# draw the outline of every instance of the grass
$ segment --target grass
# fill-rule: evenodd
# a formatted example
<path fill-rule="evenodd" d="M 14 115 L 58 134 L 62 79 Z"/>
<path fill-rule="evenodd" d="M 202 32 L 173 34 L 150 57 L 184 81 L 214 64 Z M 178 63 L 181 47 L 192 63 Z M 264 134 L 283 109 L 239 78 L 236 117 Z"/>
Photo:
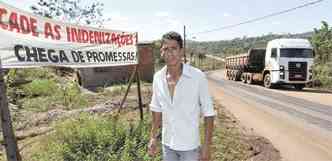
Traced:
<path fill-rule="evenodd" d="M 215 119 L 215 129 L 213 137 L 213 141 L 214 143 L 213 147 L 214 151 L 213 156 L 213 161 L 243 161 L 247 159 L 249 154 L 249 148 L 250 148 L 249 144 L 245 141 L 243 132 L 239 129 L 239 127 L 236 122 L 236 120 L 229 115 L 231 114 L 227 114 L 224 107 L 218 104 L 215 104 L 216 109 L 218 114 L 216 118 Z"/>
<path fill-rule="evenodd" d="M 52 134 L 43 138 L 36 149 L 32 153 L 31 158 L 26 158 L 26 160 L 35 161 L 45 160 L 52 161 L 83 161 L 81 160 L 90 161 L 141 161 L 145 160 L 147 161 L 160 160 L 160 156 L 154 159 L 150 158 L 147 154 L 147 145 L 149 138 L 149 128 L 150 130 L 149 118 L 146 118 L 146 121 L 128 121 L 126 117 L 117 119 L 113 116 L 107 117 L 101 117 L 85 115 L 81 115 L 78 117 L 69 119 L 56 125 L 55 126 L 56 131 Z"/>
<path fill-rule="evenodd" d="M 32 81 L 32 82 L 25 85 L 23 85 L 22 89 L 25 94 L 29 97 L 46 96 L 50 96 L 54 94 L 55 91 L 56 93 L 57 88 L 58 88 L 56 83 L 54 80 L 40 79 L 36 79 Z"/>
<path fill-rule="evenodd" d="M 55 70 L 51 68 L 33 68 L 35 69 L 30 69 L 10 70 L 6 78 L 8 86 L 8 94 L 10 103 L 18 105 L 19 108 L 22 109 L 35 112 L 44 112 L 56 108 L 60 108 L 68 110 L 70 109 L 81 108 L 87 107 L 88 104 L 87 99 L 87 95 L 81 93 L 79 85 L 75 82 L 69 79 L 64 77 L 60 77 L 55 74 Z M 17 82 L 26 82 L 22 84 L 17 84 Z"/>
<path fill-rule="evenodd" d="M 38 144 L 33 146 L 33 150 L 29 151 L 30 157 L 24 159 L 30 161 L 38 161 L 42 160 L 55 161 L 65 161 L 69 160 L 73 161 L 77 160 L 100 161 L 162 161 L 160 152 L 156 158 L 150 158 L 147 154 L 147 145 L 149 138 L 150 123 L 151 119 L 149 115 L 145 111 L 145 121 L 140 122 L 138 116 L 138 112 L 128 107 L 120 116 L 117 120 L 113 115 L 104 116 L 90 115 L 81 115 L 77 117 L 68 119 L 64 121 L 60 121 L 54 124 L 56 131 L 39 139 Z M 250 146 L 245 142 L 243 134 L 232 118 L 224 110 L 220 105 L 215 105 L 218 109 L 218 114 L 215 120 L 215 129 L 213 137 L 213 150 L 212 161 L 239 161 L 244 160 L 248 157 L 248 153 Z"/>
<path fill-rule="evenodd" d="M 65 84 L 60 85 L 52 81 L 46 80 L 37 80 L 23 86 L 23 90 L 26 96 L 18 101 L 20 105 L 21 105 L 23 109 L 30 110 L 36 112 L 44 112 L 56 108 L 61 108 L 67 110 L 78 108 L 82 108 L 87 107 L 88 103 L 87 99 L 87 95 L 81 93 L 78 85 L 74 82 L 68 82 Z"/>

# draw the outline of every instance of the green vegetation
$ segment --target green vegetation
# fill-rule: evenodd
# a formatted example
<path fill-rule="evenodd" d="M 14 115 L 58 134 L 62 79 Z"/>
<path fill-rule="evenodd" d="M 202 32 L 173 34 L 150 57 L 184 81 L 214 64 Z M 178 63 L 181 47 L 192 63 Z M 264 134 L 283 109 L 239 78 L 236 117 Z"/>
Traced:
<path fill-rule="evenodd" d="M 251 142 L 247 140 L 246 141 L 243 133 L 239 128 L 235 121 L 230 116 L 226 114 L 225 107 L 222 106 L 218 104 L 215 104 L 218 114 L 216 119 L 214 136 L 213 137 L 213 142 L 214 142 L 213 146 L 214 150 L 213 161 L 236 161 L 247 160 L 248 156 L 250 156 L 250 152 L 249 151 L 250 147 L 249 143 Z"/>
<path fill-rule="evenodd" d="M 193 55 L 193 57 L 189 59 L 192 65 L 202 70 L 203 71 L 215 70 L 224 68 L 224 62 L 220 61 L 221 60 L 216 60 L 212 58 L 208 57 L 203 54 L 198 54 L 200 55 Z"/>
<path fill-rule="evenodd" d="M 55 73 L 54 69 L 48 68 L 41 68 L 37 69 L 11 69 L 6 77 L 8 84 L 8 92 L 10 104 L 11 103 L 17 106 L 22 109 L 40 112 L 49 110 L 54 108 L 58 108 L 69 109 L 86 107 L 87 103 L 86 96 L 80 92 L 80 88 L 78 84 L 71 80 L 65 78 L 57 77 Z"/>
<path fill-rule="evenodd" d="M 327 87 L 332 88 L 332 28 L 327 24 L 328 23 L 323 21 L 320 29 L 316 29 L 312 38 L 311 41 L 315 49 L 316 56 L 315 57 L 315 65 L 313 71 L 314 75 L 314 79 L 319 80 L 322 84 L 323 86 Z"/>
<path fill-rule="evenodd" d="M 193 41 L 188 41 L 188 46 L 189 50 L 196 54 L 200 53 L 204 53 L 212 55 L 218 55 L 224 57 L 231 55 L 243 53 L 247 51 L 248 49 L 253 48 L 265 48 L 268 41 L 279 38 L 309 38 L 311 37 L 313 33 L 311 32 L 306 32 L 308 33 L 296 34 L 273 34 L 271 33 L 266 35 L 255 37 L 247 37 L 245 36 L 241 38 L 236 38 L 231 40 L 209 41 L 205 42 Z"/>
<path fill-rule="evenodd" d="M 27 97 L 23 98 L 21 102 L 23 108 L 35 111 L 47 111 L 54 108 L 62 108 L 67 110 L 86 107 L 88 103 L 84 94 L 81 94 L 80 89 L 76 82 L 68 82 L 64 85 L 54 84 L 56 83 L 51 81 L 43 80 L 42 83 L 38 84 L 39 82 L 34 83 L 35 81 L 23 86 L 23 89 L 27 91 Z"/>
<path fill-rule="evenodd" d="M 30 161 L 38 161 L 42 160 L 55 161 L 79 161 L 83 160 L 90 161 L 161 161 L 161 152 L 154 158 L 149 157 L 147 153 L 147 146 L 149 139 L 150 123 L 151 119 L 149 115 L 146 115 L 144 121 L 138 121 L 138 113 L 128 110 L 121 114 L 119 118 L 114 115 L 110 115 L 104 116 L 83 114 L 74 118 L 68 119 L 64 121 L 59 121 L 54 124 L 55 132 L 44 136 L 39 139 L 38 144 L 34 144 L 32 149 L 29 152 L 30 157 L 24 159 Z M 241 160 L 245 160 L 251 155 L 250 144 L 234 120 L 225 113 L 224 107 L 217 105 L 218 113 L 216 120 L 216 126 L 213 138 L 212 155 L 212 161 Z"/>
<path fill-rule="evenodd" d="M 29 97 L 47 96 L 51 96 L 57 89 L 57 85 L 55 81 L 53 80 L 39 79 L 35 79 L 30 83 L 22 86 L 22 89 L 25 94 Z"/>
<path fill-rule="evenodd" d="M 82 115 L 77 118 L 73 118 L 57 124 L 55 128 L 57 130 L 48 136 L 46 136 L 39 146 L 33 153 L 31 161 L 38 161 L 42 160 L 55 161 L 131 161 L 144 161 L 160 160 L 160 155 L 154 159 L 150 158 L 147 153 L 147 145 L 149 138 L 150 120 L 133 122 L 123 119 L 118 120 L 115 116 L 106 117 Z"/>

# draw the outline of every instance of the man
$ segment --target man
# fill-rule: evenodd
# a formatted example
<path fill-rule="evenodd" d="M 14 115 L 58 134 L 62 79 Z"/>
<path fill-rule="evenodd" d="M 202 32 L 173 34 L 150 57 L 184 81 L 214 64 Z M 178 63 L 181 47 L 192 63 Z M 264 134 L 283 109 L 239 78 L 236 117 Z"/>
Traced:
<path fill-rule="evenodd" d="M 153 86 L 153 94 L 150 106 L 150 110 L 152 111 L 152 126 L 150 140 L 148 149 L 148 153 L 152 156 L 156 155 L 157 151 L 157 144 L 158 128 L 162 125 L 162 141 L 163 161 L 209 161 L 210 159 L 211 146 L 212 142 L 213 122 L 215 114 L 212 101 L 208 91 L 208 83 L 205 74 L 199 70 L 187 64 L 182 63 L 183 53 L 182 38 L 177 32 L 170 32 L 163 35 L 161 43 L 161 55 L 164 59 L 167 65 L 164 67 L 154 75 Z M 199 124 L 201 113 L 204 117 L 205 132 L 204 143 L 200 146 Z"/>

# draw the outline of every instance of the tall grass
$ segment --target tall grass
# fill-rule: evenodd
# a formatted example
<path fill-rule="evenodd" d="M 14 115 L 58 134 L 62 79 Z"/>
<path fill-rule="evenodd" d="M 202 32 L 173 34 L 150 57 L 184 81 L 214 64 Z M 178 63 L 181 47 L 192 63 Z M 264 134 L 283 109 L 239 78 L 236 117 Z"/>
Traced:
<path fill-rule="evenodd" d="M 150 158 L 147 153 L 147 145 L 149 137 L 149 121 L 134 122 L 130 122 L 118 120 L 114 117 L 107 118 L 97 117 L 85 115 L 81 115 L 80 117 L 68 120 L 56 125 L 56 131 L 45 139 L 45 141 L 41 144 L 40 149 L 45 149 L 42 151 L 35 151 L 30 161 L 38 161 L 42 160 L 53 161 L 144 161 L 161 160 L 159 155 L 156 159 Z"/>

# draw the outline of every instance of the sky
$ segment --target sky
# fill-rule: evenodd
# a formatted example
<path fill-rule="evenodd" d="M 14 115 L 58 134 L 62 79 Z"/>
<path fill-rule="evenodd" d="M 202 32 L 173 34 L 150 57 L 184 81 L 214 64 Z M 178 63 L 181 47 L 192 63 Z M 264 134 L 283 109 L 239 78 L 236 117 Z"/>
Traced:
<path fill-rule="evenodd" d="M 204 41 L 227 40 L 245 36 L 248 37 L 265 35 L 271 33 L 277 34 L 294 33 L 299 33 L 311 31 L 315 28 L 320 28 L 321 21 L 325 21 L 332 25 L 332 0 L 325 0 L 319 3 L 284 14 L 252 23 L 241 25 L 230 29 L 198 34 L 200 32 L 218 28 L 243 22 L 248 20 L 284 10 L 298 6 L 316 0 L 221 0 L 100 0 L 104 5 L 104 16 L 112 19 L 104 24 L 105 28 L 109 29 L 139 32 L 139 41 L 148 41 L 160 39 L 163 34 L 169 31 L 175 31 L 183 34 L 183 26 L 186 26 L 187 39 L 199 41 Z M 38 0 L 0 0 L 8 4 L 30 12 L 29 6 L 38 2 Z M 89 3 L 89 1 L 81 0 L 85 3 Z"/>

